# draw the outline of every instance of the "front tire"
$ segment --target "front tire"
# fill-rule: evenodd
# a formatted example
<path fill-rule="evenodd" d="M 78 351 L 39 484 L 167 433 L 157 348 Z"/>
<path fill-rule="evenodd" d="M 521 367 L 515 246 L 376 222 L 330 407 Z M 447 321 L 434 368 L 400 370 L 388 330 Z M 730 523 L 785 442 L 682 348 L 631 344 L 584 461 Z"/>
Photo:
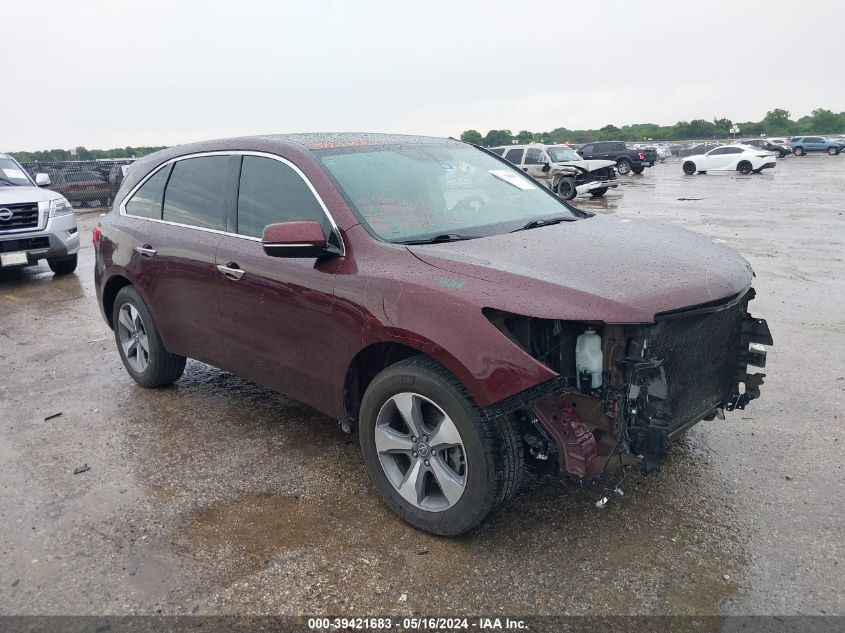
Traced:
<path fill-rule="evenodd" d="M 684 174 L 689 175 L 694 175 L 696 171 L 696 166 L 694 162 L 690 161 L 685 161 L 682 166 Z"/>
<path fill-rule="evenodd" d="M 619 174 L 626 175 L 631 171 L 632 166 L 631 161 L 626 158 L 622 158 L 617 161 L 617 170 Z"/>
<path fill-rule="evenodd" d="M 48 265 L 53 273 L 58 276 L 70 274 L 74 272 L 77 267 L 78 259 L 77 253 L 69 256 L 61 258 L 51 259 L 47 261 Z"/>
<path fill-rule="evenodd" d="M 804 156 L 806 152 L 805 151 L 802 147 L 795 147 L 793 150 L 793 154 L 796 156 Z"/>
<path fill-rule="evenodd" d="M 576 197 L 577 193 L 575 180 L 570 177 L 564 177 L 557 183 L 557 191 L 558 195 L 566 200 L 570 200 Z"/>
<path fill-rule="evenodd" d="M 739 174 L 744 175 L 749 175 L 752 171 L 752 166 L 750 162 L 746 161 L 741 161 L 737 166 L 737 170 Z"/>
<path fill-rule="evenodd" d="M 519 484 L 523 468 L 523 451 L 520 440 L 510 420 L 505 417 L 490 419 L 484 417 L 460 382 L 445 368 L 430 358 L 418 356 L 393 364 L 378 374 L 368 387 L 362 401 L 359 419 L 359 434 L 362 452 L 370 478 L 386 503 L 398 516 L 416 528 L 439 535 L 454 536 L 472 529 L 487 519 L 514 494 Z"/>
<path fill-rule="evenodd" d="M 116 343 L 125 368 L 135 382 L 144 387 L 153 388 L 170 384 L 180 378 L 184 371 L 186 363 L 186 357 L 169 353 L 162 343 L 150 311 L 136 290 L 131 286 L 126 286 L 119 291 L 115 299 L 112 315 L 112 321 Z"/>
<path fill-rule="evenodd" d="M 832 147 L 827 148 L 827 153 L 832 156 L 838 155 L 840 151 L 838 148 Z"/>

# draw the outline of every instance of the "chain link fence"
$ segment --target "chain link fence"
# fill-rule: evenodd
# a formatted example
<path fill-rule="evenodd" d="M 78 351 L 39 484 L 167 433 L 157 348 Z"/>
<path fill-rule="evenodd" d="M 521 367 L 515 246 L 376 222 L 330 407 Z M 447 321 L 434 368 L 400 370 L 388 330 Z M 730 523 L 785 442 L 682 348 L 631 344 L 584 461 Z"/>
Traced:
<path fill-rule="evenodd" d="M 33 178 L 39 173 L 46 173 L 50 179 L 49 189 L 59 192 L 76 207 L 105 207 L 110 206 L 131 164 L 134 159 L 116 159 L 110 160 L 75 161 L 49 161 L 25 162 L 21 164 Z"/>

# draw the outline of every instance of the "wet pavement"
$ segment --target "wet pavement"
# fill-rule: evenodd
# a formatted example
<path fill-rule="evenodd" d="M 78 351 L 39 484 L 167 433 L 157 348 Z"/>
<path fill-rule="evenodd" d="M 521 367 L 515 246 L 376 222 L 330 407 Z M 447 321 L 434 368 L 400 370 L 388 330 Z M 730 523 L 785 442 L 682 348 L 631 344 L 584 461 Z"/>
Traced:
<path fill-rule="evenodd" d="M 660 474 L 646 478 L 630 471 L 623 485 L 625 494 L 600 511 L 592 505 L 602 492 L 552 477 L 530 477 L 512 504 L 481 529 L 458 539 L 435 538 L 404 525 L 386 509 L 367 479 L 356 441 L 341 433 L 336 423 L 304 405 L 192 360 L 175 387 L 148 391 L 135 385 L 123 369 L 110 331 L 99 315 L 93 291 L 91 232 L 96 214 L 79 218 L 84 247 L 77 275 L 55 279 L 45 265 L 0 276 L 0 614 L 431 614 L 845 614 L 845 542 L 843 538 L 845 343 L 845 156 L 782 159 L 776 169 L 748 177 L 712 174 L 684 178 L 677 162 L 658 165 L 639 176 L 622 177 L 623 186 L 603 200 L 577 199 L 577 204 L 626 222 L 657 221 L 686 227 L 737 247 L 755 268 L 757 296 L 750 311 L 767 319 L 774 336 L 762 398 L 743 411 L 694 427 L 674 448 Z M 84 463 L 90 471 L 73 474 Z"/>

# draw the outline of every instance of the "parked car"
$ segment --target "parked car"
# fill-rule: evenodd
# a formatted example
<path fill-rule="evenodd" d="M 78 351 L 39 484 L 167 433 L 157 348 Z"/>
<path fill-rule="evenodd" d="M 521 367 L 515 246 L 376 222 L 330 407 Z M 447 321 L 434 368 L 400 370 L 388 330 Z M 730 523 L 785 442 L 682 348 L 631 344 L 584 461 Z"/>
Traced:
<path fill-rule="evenodd" d="M 624 175 L 629 173 L 642 174 L 645 168 L 653 166 L 657 159 L 657 152 L 653 149 L 633 150 L 628 148 L 624 142 L 596 142 L 585 145 L 577 151 L 579 155 L 588 160 L 610 160 L 614 162 L 619 173 Z"/>
<path fill-rule="evenodd" d="M 752 146 L 763 150 L 775 153 L 779 158 L 783 158 L 792 152 L 791 146 L 784 144 L 780 144 L 764 139 L 748 139 L 744 140 L 738 141 L 739 144 Z"/>
<path fill-rule="evenodd" d="M 711 150 L 705 154 L 690 156 L 684 159 L 682 163 L 683 172 L 688 175 L 710 171 L 736 171 L 743 175 L 753 173 L 760 173 L 761 170 L 775 167 L 777 158 L 772 152 L 762 151 L 758 148 L 746 145 L 725 145 Z"/>
<path fill-rule="evenodd" d="M 250 137 L 181 145 L 141 158 L 125 178 L 114 205 L 94 233 L 96 296 L 127 372 L 140 386 L 159 387 L 180 379 L 188 357 L 220 367 L 305 402 L 357 433 L 368 474 L 389 507 L 412 525 L 437 534 L 455 535 L 473 528 L 513 497 L 525 466 L 549 466 L 582 479 L 631 462 L 656 469 L 672 440 L 694 423 L 742 407 L 758 395 L 763 376 L 747 368 L 766 365 L 763 346 L 773 344 L 765 322 L 748 314 L 753 270 L 737 253 L 705 236 L 661 224 L 628 223 L 578 210 L 507 162 L 475 146 L 450 139 L 370 134 L 306 134 Z"/>
<path fill-rule="evenodd" d="M 491 149 L 496 153 L 515 165 L 567 200 L 572 199 L 577 195 L 589 193 L 596 197 L 602 196 L 611 188 L 618 187 L 618 182 L 614 169 L 614 161 L 588 161 L 583 159 L 570 148 L 564 145 L 547 146 L 539 144 L 507 146 Z"/>
<path fill-rule="evenodd" d="M 34 180 L 13 157 L 0 153 L 0 269 L 35 265 L 41 260 L 46 259 L 49 266 L 56 275 L 71 274 L 76 269 L 79 238 L 73 208 L 62 194 L 42 188 L 50 185 L 50 177 L 44 173 L 38 173 Z"/>
<path fill-rule="evenodd" d="M 75 204 L 94 203 L 100 206 L 109 206 L 119 185 L 118 183 L 111 184 L 107 177 L 103 176 L 100 172 L 93 169 L 80 169 L 71 167 L 62 170 L 55 174 L 52 184 L 55 189 L 59 191 L 69 200 Z"/>
<path fill-rule="evenodd" d="M 838 155 L 845 147 L 844 143 L 818 136 L 802 136 L 800 137 L 793 137 L 790 142 L 793 152 L 796 156 L 802 156 L 809 152 L 825 152 L 831 155 Z"/>

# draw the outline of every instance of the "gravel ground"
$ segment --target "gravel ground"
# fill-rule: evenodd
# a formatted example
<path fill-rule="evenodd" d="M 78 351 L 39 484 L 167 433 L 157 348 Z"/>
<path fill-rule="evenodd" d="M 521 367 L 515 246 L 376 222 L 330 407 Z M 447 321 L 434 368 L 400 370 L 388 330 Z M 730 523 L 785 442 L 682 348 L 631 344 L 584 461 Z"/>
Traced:
<path fill-rule="evenodd" d="M 2 273 L 0 290 L 0 614 L 478 614 L 845 614 L 843 516 L 842 401 L 845 388 L 845 156 L 782 159 L 775 170 L 748 177 L 712 174 L 684 178 L 677 162 L 657 165 L 641 176 L 622 177 L 622 186 L 602 200 L 578 199 L 576 204 L 632 222 L 647 220 L 679 225 L 726 241 L 747 256 L 757 275 L 752 313 L 768 319 L 774 338 L 762 397 L 745 410 L 694 427 L 675 447 L 660 473 L 646 478 L 629 472 L 622 496 L 600 511 L 593 506 L 601 491 L 553 477 L 530 478 L 513 503 L 483 528 L 459 539 L 435 538 L 404 525 L 387 510 L 366 478 L 356 440 L 345 437 L 334 422 L 306 406 L 194 361 L 174 388 L 143 390 L 123 371 L 111 333 L 99 315 L 94 296 L 90 234 L 96 214 L 79 218 L 84 243 L 77 275 L 54 279 L 46 266 Z M 83 463 L 91 470 L 72 474 Z"/>

